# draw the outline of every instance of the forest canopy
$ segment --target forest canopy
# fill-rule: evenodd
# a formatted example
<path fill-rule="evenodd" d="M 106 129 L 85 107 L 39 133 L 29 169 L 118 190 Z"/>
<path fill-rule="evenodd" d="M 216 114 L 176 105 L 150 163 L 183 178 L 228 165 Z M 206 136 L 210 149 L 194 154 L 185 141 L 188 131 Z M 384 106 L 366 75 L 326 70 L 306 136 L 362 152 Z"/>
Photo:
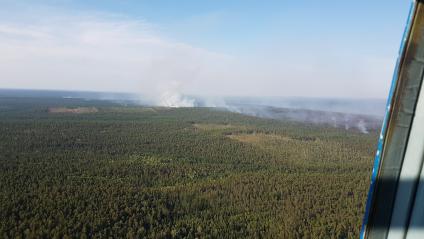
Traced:
<path fill-rule="evenodd" d="M 126 106 L 102 101 L 87 101 L 74 99 L 8 98 L 0 99 L 0 238 L 263 238 L 358 238 L 363 213 L 377 134 L 373 132 L 368 134 L 328 126 L 258 118 L 209 108 L 177 108 Z"/>

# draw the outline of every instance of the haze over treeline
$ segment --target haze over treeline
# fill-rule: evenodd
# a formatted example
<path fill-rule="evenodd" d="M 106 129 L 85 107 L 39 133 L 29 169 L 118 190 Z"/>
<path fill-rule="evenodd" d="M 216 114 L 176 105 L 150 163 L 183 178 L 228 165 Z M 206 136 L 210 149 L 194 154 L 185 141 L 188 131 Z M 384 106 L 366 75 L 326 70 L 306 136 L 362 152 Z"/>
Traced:
<path fill-rule="evenodd" d="M 192 103 L 188 107 L 214 108 L 218 111 L 228 111 L 251 116 L 268 119 L 273 119 L 281 121 L 292 121 L 318 125 L 324 125 L 336 128 L 341 128 L 346 130 L 355 129 L 363 133 L 379 130 L 385 110 L 385 100 L 379 99 L 347 99 L 315 98 L 287 97 L 224 97 L 214 98 L 198 96 L 186 96 Z M 52 99 L 60 101 L 67 100 L 71 102 L 82 100 L 87 103 L 101 101 L 105 104 L 111 103 L 121 106 L 128 106 L 132 107 L 144 106 L 146 107 L 157 106 L 157 104 L 149 98 L 145 98 L 137 94 L 105 92 L 71 91 L 24 90 L 0 89 L 0 98 L 7 99 L 13 98 L 22 99 L 33 99 L 37 101 L 45 99 Z M 180 107 L 177 104 L 170 107 Z M 73 108 L 67 110 L 74 112 Z"/>

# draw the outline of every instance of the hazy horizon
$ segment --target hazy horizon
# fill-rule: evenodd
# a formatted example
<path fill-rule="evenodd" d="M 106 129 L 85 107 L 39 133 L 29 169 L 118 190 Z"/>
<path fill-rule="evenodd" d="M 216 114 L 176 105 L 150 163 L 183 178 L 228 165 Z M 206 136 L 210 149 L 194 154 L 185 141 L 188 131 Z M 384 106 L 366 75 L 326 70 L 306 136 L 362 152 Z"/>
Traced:
<path fill-rule="evenodd" d="M 196 95 L 182 95 L 182 97 L 191 101 L 190 105 L 175 105 L 182 102 L 166 102 L 169 104 L 158 104 L 154 99 L 137 94 L 129 93 L 85 91 L 52 90 L 14 89 L 4 89 L 0 88 L 0 99 L 5 97 L 20 98 L 75 99 L 108 101 L 122 105 L 151 106 L 180 107 L 209 107 L 225 109 L 234 112 L 263 117 L 263 115 L 257 115 L 266 111 L 276 109 L 293 109 L 319 111 L 336 113 L 375 116 L 373 117 L 382 118 L 385 112 L 386 99 L 370 98 L 325 98 L 274 96 L 267 96 L 263 97 L 257 96 L 226 96 L 216 97 Z"/>
<path fill-rule="evenodd" d="M 20 1 L 0 0 L 0 52 L 0 88 L 135 93 L 154 101 L 159 105 L 193 106 L 192 95 L 207 97 L 294 97 L 360 99 L 386 99 L 409 6 L 407 1 L 386 1 L 384 5 L 365 1 L 326 3 L 316 3 L 309 1 L 259 3 L 252 1 L 219 1 L 199 3 L 195 1 L 182 1 L 177 4 L 165 1 L 89 1 Z"/>

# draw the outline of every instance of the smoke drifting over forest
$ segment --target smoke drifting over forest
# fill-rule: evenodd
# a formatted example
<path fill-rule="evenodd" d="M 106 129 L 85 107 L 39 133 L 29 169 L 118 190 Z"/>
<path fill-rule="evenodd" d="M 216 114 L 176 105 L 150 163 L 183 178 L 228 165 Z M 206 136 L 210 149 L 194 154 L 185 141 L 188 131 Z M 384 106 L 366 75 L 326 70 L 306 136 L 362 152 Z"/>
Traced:
<path fill-rule="evenodd" d="M 374 115 L 355 114 L 347 113 L 334 112 L 314 110 L 279 108 L 267 106 L 241 106 L 237 108 L 228 108 L 243 114 L 259 117 L 281 120 L 286 120 L 319 125 L 324 125 L 337 128 L 343 128 L 346 130 L 357 130 L 362 133 L 367 133 L 378 130 L 382 122 L 382 118 Z"/>
<path fill-rule="evenodd" d="M 187 96 L 174 92 L 166 92 L 160 101 L 141 99 L 139 103 L 168 107 L 214 107 L 220 109 L 252 116 L 280 120 L 286 120 L 318 125 L 323 125 L 350 130 L 356 130 L 362 133 L 369 133 L 369 131 L 376 131 L 380 128 L 385 110 L 385 101 L 381 99 L 364 99 L 360 100 L 344 99 L 332 99 L 284 97 L 226 97 L 222 98 L 212 97 L 201 97 Z"/>
<path fill-rule="evenodd" d="M 252 116 L 280 120 L 286 120 L 318 125 L 323 125 L 350 130 L 356 130 L 362 133 L 366 133 L 379 130 L 385 110 L 385 101 L 376 99 L 351 100 L 347 99 L 322 99 L 306 98 L 284 97 L 231 97 L 223 98 L 186 96 L 175 92 L 166 92 L 162 97 L 160 101 L 145 100 L 141 99 L 141 104 L 148 104 L 167 107 L 214 107 L 220 109 Z"/>
<path fill-rule="evenodd" d="M 242 22 L 234 21 L 235 12 L 241 11 L 241 6 L 219 16 L 206 12 L 185 19 L 181 16 L 168 22 L 153 18 L 136 17 L 124 14 L 116 14 L 115 7 L 106 11 L 78 10 L 33 3 L 10 4 L 0 9 L 0 87 L 12 89 L 60 89 L 96 91 L 131 92 L 130 100 L 139 104 L 169 107 L 215 107 L 254 116 L 276 119 L 292 120 L 316 124 L 326 124 L 348 129 L 355 128 L 365 133 L 376 125 L 374 118 L 380 121 L 384 112 L 384 102 L 376 100 L 339 100 L 344 97 L 353 98 L 386 97 L 397 52 L 395 47 L 401 35 L 401 27 L 398 38 L 395 30 L 387 35 L 376 35 L 375 27 L 388 26 L 387 29 L 395 29 L 393 14 L 389 13 L 391 22 L 375 18 L 363 25 L 343 23 L 337 32 L 334 20 L 321 18 L 317 22 L 295 20 L 299 25 L 284 21 L 279 22 L 272 18 L 258 26 L 258 21 L 249 14 Z M 112 93 L 96 95 L 100 98 L 125 103 L 128 97 Z M 312 24 L 328 34 L 324 42 L 319 34 L 308 34 Z M 276 98 L 270 96 L 301 96 L 305 98 Z M 242 29 L 237 23 L 244 25 L 245 32 L 233 31 Z M 268 16 L 276 7 L 263 12 Z M 312 15 L 302 9 L 298 14 Z M 350 29 L 344 34 L 339 34 L 343 29 Z M 263 32 L 251 33 L 259 30 L 269 30 Z M 245 96 L 240 98 L 223 96 Z M 209 34 L 209 39 L 201 37 Z M 283 22 L 289 25 L 280 27 Z"/>
<path fill-rule="evenodd" d="M 155 98 L 147 97 L 143 97 L 137 94 L 110 93 L 100 92 L 41 91 L 29 90 L 0 90 L 0 96 L 45 97 L 76 98 L 90 100 L 103 100 L 112 101 L 119 104 L 154 106 L 165 107 L 209 107 L 257 117 L 279 120 L 286 120 L 333 127 L 342 128 L 346 130 L 356 130 L 363 133 L 379 130 L 385 111 L 385 100 L 373 99 L 352 100 L 346 99 L 295 98 L 291 97 L 211 97 L 189 96 L 173 92 L 168 92 Z"/>
<path fill-rule="evenodd" d="M 96 97 L 120 102 L 128 99 L 139 104 L 169 107 L 215 107 L 253 116 L 277 119 L 292 120 L 316 124 L 327 124 L 348 129 L 355 128 L 365 133 L 375 125 L 374 121 L 357 115 L 373 115 L 380 119 L 384 111 L 384 103 L 372 100 L 340 100 L 341 97 L 380 97 L 386 94 L 391 73 L 394 58 L 340 51 L 340 55 L 329 55 L 324 46 L 320 47 L 314 44 L 303 44 L 296 49 L 290 44 L 275 45 L 259 44 L 253 49 L 247 47 L 241 52 L 230 50 L 234 48 L 209 48 L 169 37 L 155 24 L 146 20 L 132 19 L 112 14 L 71 13 L 66 11 L 53 11 L 40 8 L 35 13 L 31 7 L 28 12 L 21 15 L 21 21 L 16 22 L 3 10 L 0 15 L 3 19 L 0 25 L 0 77 L 3 81 L 0 86 L 6 88 L 59 89 L 128 92 L 132 92 L 131 97 L 110 93 L 101 94 L 93 93 Z M 305 98 L 270 97 L 274 95 L 281 96 L 299 95 Z M 323 96 L 340 98 L 336 100 L 311 98 Z M 250 97 L 223 97 L 241 95 Z M 73 96 L 65 92 L 65 96 Z"/>

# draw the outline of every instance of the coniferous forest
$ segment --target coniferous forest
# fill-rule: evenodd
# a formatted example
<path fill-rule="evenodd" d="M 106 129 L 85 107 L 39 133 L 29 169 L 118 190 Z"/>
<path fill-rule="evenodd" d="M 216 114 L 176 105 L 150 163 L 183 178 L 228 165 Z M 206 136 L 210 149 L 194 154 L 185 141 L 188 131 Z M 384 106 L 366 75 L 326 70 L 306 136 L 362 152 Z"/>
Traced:
<path fill-rule="evenodd" d="M 3 97 L 0 101 L 0 238 L 358 238 L 377 138 L 377 132 L 364 134 L 357 131 L 285 121 L 263 119 L 211 108 L 175 108 L 126 106 L 104 101 L 71 99 L 25 98 Z"/>

